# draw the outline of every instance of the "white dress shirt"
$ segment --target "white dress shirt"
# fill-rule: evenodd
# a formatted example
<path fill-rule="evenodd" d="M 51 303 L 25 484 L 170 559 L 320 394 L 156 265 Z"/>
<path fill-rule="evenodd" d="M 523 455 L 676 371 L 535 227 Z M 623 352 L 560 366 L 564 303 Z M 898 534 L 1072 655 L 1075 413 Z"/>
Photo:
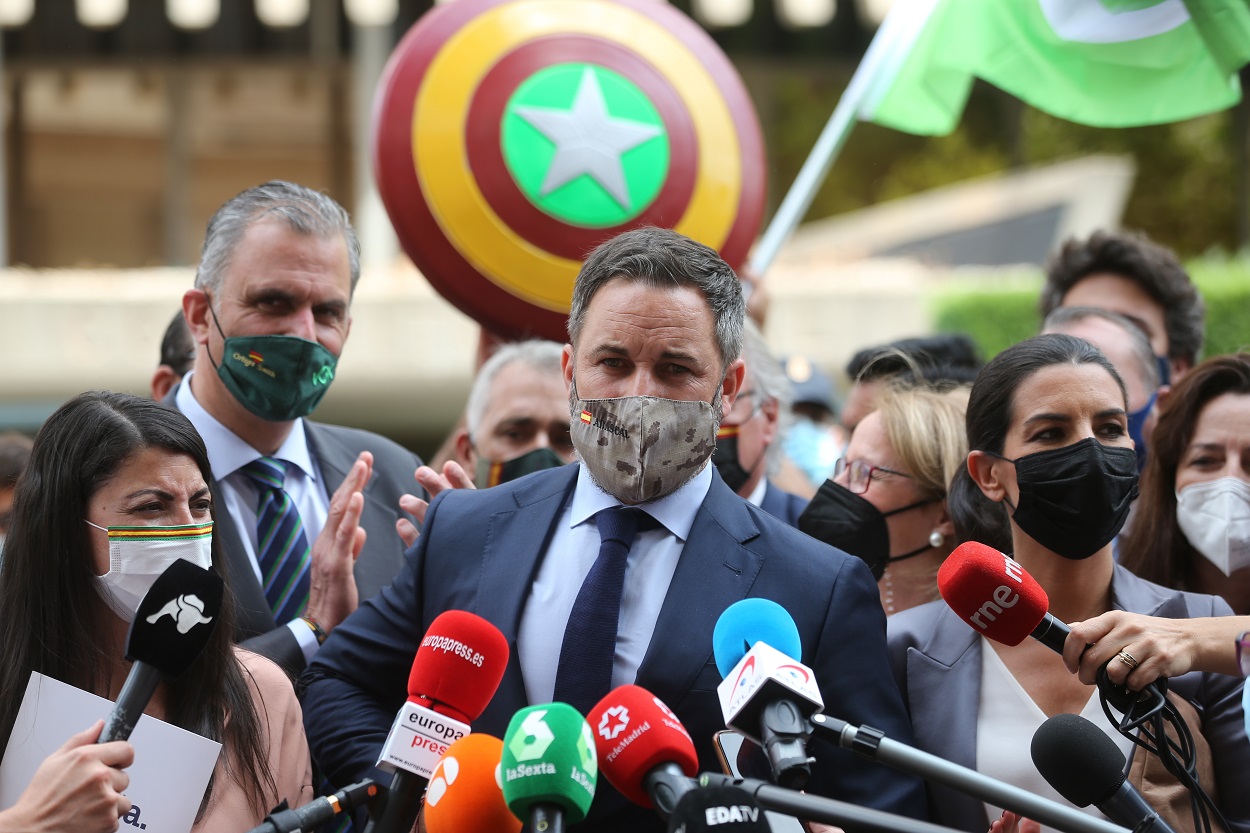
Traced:
<path fill-rule="evenodd" d="M 572 497 L 558 517 L 556 528 L 533 583 L 520 620 L 517 649 L 528 700 L 533 705 L 552 701 L 563 635 L 576 597 L 599 552 L 600 540 L 594 514 L 622 503 L 598 487 L 582 464 Z M 612 681 L 612 687 L 633 683 L 649 645 L 681 552 L 712 481 L 710 463 L 671 495 L 638 506 L 662 524 L 662 528 L 640 532 L 629 552 L 621 604 Z"/>
<path fill-rule="evenodd" d="M 976 769 L 981 772 L 1064 806 L 1073 807 L 1050 785 L 1033 764 L 1029 751 L 1034 734 L 1048 717 L 1010 671 L 991 643 L 982 636 L 981 699 L 977 722 Z M 1097 687 L 1091 687 L 1091 694 L 1080 714 L 1106 733 L 1127 758 L 1132 752 L 1133 744 L 1108 722 L 1102 709 Z M 1002 816 L 1002 809 L 986 802 L 987 817 L 992 821 Z M 1084 808 L 1073 808 L 1096 818 L 1107 819 L 1096 807 L 1090 805 Z M 1042 826 L 1043 833 L 1056 833 L 1053 828 Z"/>
<path fill-rule="evenodd" d="M 761 507 L 766 492 L 768 487 L 768 477 L 762 477 L 753 490 L 750 495 L 745 498 L 748 502 L 757 507 Z"/>
<path fill-rule="evenodd" d="M 218 494 L 223 505 L 216 506 L 216 513 L 227 512 L 234 522 L 258 581 L 262 581 L 257 555 L 257 528 L 260 491 L 254 480 L 240 469 L 264 455 L 209 414 L 196 399 L 191 389 L 192 372 L 185 376 L 175 395 L 176 405 L 198 431 L 206 445 L 213 476 L 219 485 Z M 325 524 L 328 513 L 329 500 L 323 479 L 309 449 L 302 419 L 297 419 L 288 437 L 272 457 L 288 463 L 284 485 L 284 489 L 297 508 L 310 547 Z M 310 661 L 318 646 L 312 630 L 298 619 L 287 624 L 303 651 L 306 661 Z"/>

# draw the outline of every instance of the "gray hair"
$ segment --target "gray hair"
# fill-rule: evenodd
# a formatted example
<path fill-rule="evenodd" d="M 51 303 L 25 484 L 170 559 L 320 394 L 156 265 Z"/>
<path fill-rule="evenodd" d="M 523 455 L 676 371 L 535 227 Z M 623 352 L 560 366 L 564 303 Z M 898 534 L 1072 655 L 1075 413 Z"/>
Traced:
<path fill-rule="evenodd" d="M 705 297 L 715 320 L 715 336 L 724 369 L 741 354 L 745 306 L 741 284 L 735 273 L 713 249 L 668 229 L 652 227 L 644 227 L 622 233 L 597 247 L 585 261 L 575 281 L 568 325 L 570 340 L 575 350 L 585 321 L 586 310 L 595 293 L 612 279 L 621 278 L 659 288 L 694 287 Z"/>
<path fill-rule="evenodd" d="M 766 450 L 768 476 L 775 476 L 780 468 L 783 456 L 783 441 L 793 421 L 792 406 L 794 397 L 793 386 L 780 363 L 772 353 L 758 327 L 748 318 L 745 323 L 742 347 L 742 357 L 747 367 L 750 383 L 757 395 L 757 399 L 753 406 L 761 405 L 764 401 L 771 400 L 776 403 L 778 412 L 776 435 Z"/>
<path fill-rule="evenodd" d="M 548 373 L 560 378 L 563 346 L 555 342 L 535 339 L 501 346 L 482 366 L 475 377 L 466 405 L 466 426 L 470 439 L 475 438 L 490 402 L 491 389 L 498 374 L 506 367 L 515 363 L 522 363 L 543 374 Z"/>
<path fill-rule="evenodd" d="M 225 203 L 209 221 L 195 280 L 195 287 L 213 294 L 215 303 L 233 252 L 246 231 L 254 222 L 271 217 L 281 219 L 295 232 L 327 239 L 341 233 L 347 248 L 353 294 L 360 274 L 360 243 L 346 211 L 340 204 L 324 193 L 290 182 L 274 180 L 244 191 Z"/>
<path fill-rule="evenodd" d="M 1148 393 L 1158 389 L 1160 382 L 1158 365 L 1146 332 L 1131 319 L 1121 314 L 1097 307 L 1078 307 L 1057 307 L 1047 315 L 1042 326 L 1042 332 L 1064 332 L 1068 326 L 1090 318 L 1098 318 L 1113 324 L 1125 332 L 1129 337 L 1131 350 L 1136 364 L 1138 376 Z"/>

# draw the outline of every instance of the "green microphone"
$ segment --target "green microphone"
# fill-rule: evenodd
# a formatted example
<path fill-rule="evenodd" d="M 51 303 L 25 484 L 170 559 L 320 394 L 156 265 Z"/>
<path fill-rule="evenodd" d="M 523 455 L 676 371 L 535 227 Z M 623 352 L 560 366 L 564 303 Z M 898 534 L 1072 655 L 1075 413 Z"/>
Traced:
<path fill-rule="evenodd" d="M 564 703 L 551 703 L 521 709 L 512 718 L 503 739 L 501 766 L 502 789 L 505 801 L 513 814 L 523 822 L 528 822 L 533 833 L 563 833 L 565 820 L 574 825 L 584 819 L 593 800 L 598 774 L 597 757 L 592 731 L 582 716 L 572 707 Z"/>

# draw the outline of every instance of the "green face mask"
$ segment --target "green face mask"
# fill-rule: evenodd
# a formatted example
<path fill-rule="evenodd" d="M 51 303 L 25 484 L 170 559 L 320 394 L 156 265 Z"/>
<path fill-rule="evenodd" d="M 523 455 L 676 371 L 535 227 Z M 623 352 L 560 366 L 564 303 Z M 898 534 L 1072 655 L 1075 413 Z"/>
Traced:
<path fill-rule="evenodd" d="M 494 462 L 478 457 L 475 475 L 475 486 L 480 489 L 487 488 L 511 481 L 531 473 L 565 465 L 565 461 L 549 448 L 539 448 L 507 461 L 501 462 Z"/>
<path fill-rule="evenodd" d="M 240 404 L 252 413 L 266 420 L 280 422 L 290 421 L 310 414 L 320 402 L 334 377 L 337 358 L 321 344 L 293 336 L 273 335 L 226 337 L 212 312 L 216 325 L 224 340 L 224 351 L 220 365 L 209 355 L 222 382 Z"/>

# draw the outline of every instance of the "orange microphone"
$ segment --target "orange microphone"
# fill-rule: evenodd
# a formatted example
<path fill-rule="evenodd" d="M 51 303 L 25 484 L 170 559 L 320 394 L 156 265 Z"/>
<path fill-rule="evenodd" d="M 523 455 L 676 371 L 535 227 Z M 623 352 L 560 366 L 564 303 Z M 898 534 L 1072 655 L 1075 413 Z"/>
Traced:
<path fill-rule="evenodd" d="M 501 739 L 483 733 L 471 733 L 451 744 L 435 768 L 426 791 L 423 816 L 426 833 L 519 833 L 523 824 L 509 809 L 504 800 L 500 780 L 500 764 L 503 747 Z"/>

